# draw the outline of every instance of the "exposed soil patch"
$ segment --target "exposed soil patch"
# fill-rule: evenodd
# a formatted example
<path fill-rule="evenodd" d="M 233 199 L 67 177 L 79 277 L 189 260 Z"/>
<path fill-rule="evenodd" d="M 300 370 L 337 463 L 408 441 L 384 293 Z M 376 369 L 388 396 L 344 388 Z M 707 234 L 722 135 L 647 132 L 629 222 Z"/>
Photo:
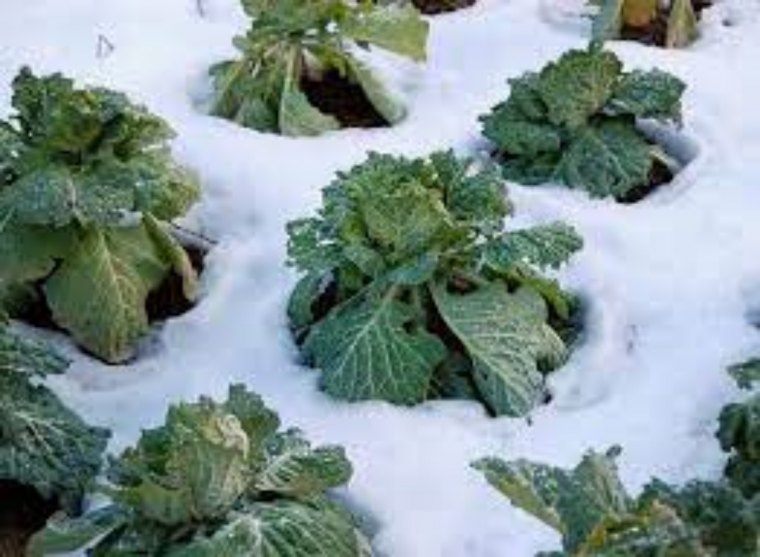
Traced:
<path fill-rule="evenodd" d="M 469 7 L 475 4 L 476 0 L 413 0 L 413 4 L 424 14 L 431 15 L 455 11 L 461 9 Z"/>
<path fill-rule="evenodd" d="M 45 500 L 32 488 L 10 481 L 0 481 L 0 557 L 24 557 L 26 545 L 31 535 L 43 527 L 50 516 L 58 509 L 55 502 Z"/>
<path fill-rule="evenodd" d="M 659 7 L 657 17 L 648 26 L 640 27 L 623 26 L 621 31 L 620 38 L 624 40 L 634 40 L 648 45 L 664 47 L 666 43 L 669 13 L 669 8 Z M 702 10 L 712 5 L 712 0 L 692 0 L 692 4 L 698 20 L 700 18 Z"/>
<path fill-rule="evenodd" d="M 388 126 L 389 122 L 377 111 L 359 85 L 351 82 L 336 71 L 332 70 L 325 73 L 318 80 L 305 76 L 301 82 L 301 87 L 311 103 L 322 112 L 336 118 L 343 127 L 371 128 Z"/>

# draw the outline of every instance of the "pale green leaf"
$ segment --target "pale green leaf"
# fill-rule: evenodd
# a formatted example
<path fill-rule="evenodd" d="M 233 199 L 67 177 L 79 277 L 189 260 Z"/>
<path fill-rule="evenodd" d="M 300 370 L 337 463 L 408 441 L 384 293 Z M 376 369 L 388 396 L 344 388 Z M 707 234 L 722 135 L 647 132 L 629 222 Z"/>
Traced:
<path fill-rule="evenodd" d="M 417 10 L 409 3 L 404 3 L 377 7 L 371 10 L 357 10 L 341 24 L 341 31 L 354 40 L 360 42 L 365 42 L 400 55 L 408 57 L 416 61 L 424 61 L 426 57 L 426 46 L 429 29 L 428 23 L 422 18 Z"/>
<path fill-rule="evenodd" d="M 367 97 L 379 114 L 390 124 L 396 124 L 403 120 L 406 116 L 407 112 L 403 104 L 397 101 L 386 88 L 367 65 L 352 55 L 347 55 L 345 59 L 347 63 L 350 78 L 359 84 Z"/>
<path fill-rule="evenodd" d="M 556 222 L 549 224 L 505 233 L 486 244 L 484 252 L 485 261 L 487 265 L 501 272 L 509 271 L 516 265 L 520 263 L 527 263 L 539 268 L 558 268 L 565 263 L 577 252 L 583 247 L 583 240 L 572 227 L 561 222 Z"/>
<path fill-rule="evenodd" d="M 598 13 L 594 17 L 592 27 L 592 40 L 602 42 L 612 39 L 618 38 L 623 25 L 623 8 L 626 0 L 601 0 Z"/>
<path fill-rule="evenodd" d="M 671 8 L 667 24 L 667 31 L 665 45 L 668 48 L 679 48 L 686 47 L 698 38 L 697 17 L 691 0 L 672 0 Z"/>
<path fill-rule="evenodd" d="M 170 263 L 173 272 L 182 279 L 183 289 L 183 294 L 188 301 L 195 301 L 198 289 L 198 277 L 187 253 L 174 237 L 168 232 L 165 225 L 160 223 L 152 214 L 148 213 L 143 216 L 143 221 L 146 230 L 160 252 L 164 260 Z"/>
<path fill-rule="evenodd" d="M 7 373 L 17 373 L 29 376 L 55 374 L 62 373 L 68 366 L 68 361 L 46 346 L 25 338 L 14 332 L 0 320 L 0 375 Z"/>

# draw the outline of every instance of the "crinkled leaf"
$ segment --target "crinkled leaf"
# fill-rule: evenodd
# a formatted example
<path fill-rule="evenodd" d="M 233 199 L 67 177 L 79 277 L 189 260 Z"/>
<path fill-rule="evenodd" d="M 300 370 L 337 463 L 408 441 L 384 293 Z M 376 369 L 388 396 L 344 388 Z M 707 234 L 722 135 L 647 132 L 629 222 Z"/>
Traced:
<path fill-rule="evenodd" d="M 501 272 L 507 272 L 519 263 L 528 263 L 539 268 L 557 268 L 564 264 L 578 251 L 583 247 L 583 240 L 572 227 L 560 222 L 556 222 L 548 225 L 537 226 L 532 228 L 508 232 L 486 244 L 484 252 L 485 261 L 487 265 Z"/>
<path fill-rule="evenodd" d="M 308 273 L 299 280 L 293 290 L 288 301 L 287 312 L 289 323 L 294 330 L 298 331 L 310 325 L 315 321 L 316 317 L 314 310 L 318 299 L 323 293 L 325 278 L 323 275 L 316 273 Z"/>
<path fill-rule="evenodd" d="M 56 229 L 38 226 L 25 226 L 6 221 L 4 225 L 0 222 L 0 282 L 9 283 L 20 283 L 37 280 L 46 277 L 54 268 L 56 261 L 63 259 L 68 253 L 71 248 L 74 238 L 73 230 L 67 227 Z"/>
<path fill-rule="evenodd" d="M 277 413 L 267 407 L 260 396 L 248 390 L 240 383 L 229 386 L 228 399 L 223 405 L 223 411 L 235 417 L 239 422 L 248 437 L 248 460 L 256 466 L 263 462 L 266 442 L 278 429 L 280 422 Z"/>
<path fill-rule="evenodd" d="M 665 45 L 668 48 L 680 48 L 685 47 L 698 38 L 697 17 L 691 0 L 672 0 L 670 12 L 667 24 L 667 31 Z"/>
<path fill-rule="evenodd" d="M 322 372 L 320 384 L 329 393 L 338 398 L 351 401 L 378 399 L 399 404 L 414 404 L 425 400 L 435 366 L 445 358 L 446 349 L 438 338 L 421 329 L 409 330 L 414 315 L 408 307 L 398 301 L 386 300 L 378 303 L 368 302 L 348 308 L 328 317 L 313 327 L 302 348 L 308 357 Z"/>
<path fill-rule="evenodd" d="M 120 362 L 130 357 L 136 340 L 148 330 L 148 320 L 145 308 L 146 297 L 165 277 L 170 265 L 142 226 L 137 227 L 101 230 L 92 228 L 81 235 L 71 253 L 44 285 L 46 297 L 56 323 L 69 331 L 82 346 L 109 362 Z"/>
<path fill-rule="evenodd" d="M 535 517 L 562 534 L 564 548 L 571 553 L 577 550 L 603 518 L 626 513 L 632 504 L 618 477 L 614 459 L 620 451 L 615 447 L 606 454 L 599 454 L 592 451 L 586 454 L 580 464 L 570 471 L 521 459 L 513 462 L 506 462 L 497 458 L 484 458 L 472 465 L 484 474 L 487 480 L 510 500 L 512 504 Z"/>
<path fill-rule="evenodd" d="M 737 383 L 740 388 L 748 390 L 752 388 L 753 384 L 760 383 L 760 359 L 751 359 L 746 362 L 729 367 L 728 373 Z"/>
<path fill-rule="evenodd" d="M 558 61 L 550 63 L 541 71 L 538 87 L 542 99 L 547 107 L 549 120 L 556 125 L 564 125 L 573 130 L 586 124 L 589 118 L 603 107 L 611 95 L 617 79 L 623 66 L 613 53 L 596 49 L 585 51 L 575 50 L 565 53 Z"/>
<path fill-rule="evenodd" d="M 719 419 L 719 429 L 717 435 L 723 450 L 732 454 L 726 469 L 726 475 L 733 484 L 749 497 L 760 492 L 760 395 L 756 395 L 743 402 L 730 404 L 722 409 Z"/>
<path fill-rule="evenodd" d="M 16 373 L 28 376 L 55 374 L 62 373 L 68 366 L 68 361 L 46 346 L 23 337 L 12 331 L 0 319 L 0 375 L 8 373 Z"/>
<path fill-rule="evenodd" d="M 65 515 L 54 515 L 47 523 L 44 529 L 33 536 L 29 543 L 26 554 L 30 557 L 42 557 L 53 554 L 73 552 L 87 546 L 95 539 L 105 535 L 122 526 L 126 522 L 127 517 L 123 510 L 116 506 L 112 505 L 89 513 L 77 518 L 70 518 Z"/>
<path fill-rule="evenodd" d="M 463 344 L 472 360 L 475 381 L 483 397 L 493 412 L 499 415 L 521 416 L 526 414 L 542 401 L 545 393 L 543 376 L 540 372 L 540 363 L 545 361 L 560 362 L 567 356 L 563 341 L 548 327 L 546 306 L 541 296 L 529 289 L 522 289 L 511 295 L 502 284 L 495 283 L 466 295 L 449 293 L 441 286 L 434 288 L 434 299 L 439 312 L 448 326 Z"/>
<path fill-rule="evenodd" d="M 557 171 L 563 182 L 572 187 L 585 190 L 595 197 L 612 196 L 618 198 L 622 198 L 636 187 L 648 183 L 650 173 L 653 163 L 650 146 L 631 123 L 623 121 L 611 120 L 594 127 L 585 127 L 572 142 L 563 157 Z"/>
<path fill-rule="evenodd" d="M 276 493 L 299 499 L 308 500 L 322 495 L 329 489 L 346 484 L 351 478 L 352 468 L 342 447 L 330 446 L 313 448 L 298 430 L 292 430 L 274 436 L 266 446 L 266 460 L 256 478 L 255 487 L 260 491 Z"/>
<path fill-rule="evenodd" d="M 285 501 L 270 503 L 259 503 L 252 506 L 247 513 L 234 515 L 229 523 L 209 538 L 199 540 L 186 547 L 173 549 L 167 553 L 167 557 L 311 557 L 318 555 L 334 557 L 367 557 L 371 555 L 369 544 L 347 514 L 325 500 L 308 504 Z"/>
<path fill-rule="evenodd" d="M 56 498 L 68 510 L 75 510 L 91 481 L 100 469 L 101 455 L 105 448 L 109 434 L 103 429 L 90 427 L 68 408 L 46 387 L 33 385 L 26 374 L 14 373 L 0 373 L 0 479 L 13 481 L 33 487 L 45 498 Z M 35 371 L 52 363 L 46 360 L 41 364 L 34 363 Z"/>
<path fill-rule="evenodd" d="M 681 122 L 681 98 L 686 87 L 685 83 L 675 76 L 657 69 L 646 72 L 635 70 L 625 75 L 616 86 L 612 96 L 603 110 L 612 115 L 631 115 L 642 118 L 651 118 L 663 121 L 669 121 Z"/>
<path fill-rule="evenodd" d="M 414 7 L 409 3 L 379 6 L 371 10 L 358 10 L 352 13 L 352 17 L 347 18 L 341 25 L 341 31 L 354 40 L 360 43 L 364 42 L 412 59 L 416 61 L 424 61 L 426 57 L 426 47 L 429 25 Z"/>

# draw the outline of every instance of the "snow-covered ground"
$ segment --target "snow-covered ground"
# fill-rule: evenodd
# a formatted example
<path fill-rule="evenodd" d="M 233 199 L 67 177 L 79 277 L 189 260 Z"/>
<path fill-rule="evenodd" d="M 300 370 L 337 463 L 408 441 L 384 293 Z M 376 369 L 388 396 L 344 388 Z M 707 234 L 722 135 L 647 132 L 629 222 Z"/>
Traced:
<path fill-rule="evenodd" d="M 389 56 L 371 55 L 409 103 L 410 119 L 393 129 L 343 131 L 312 139 L 291 139 L 257 133 L 203 114 L 208 90 L 205 68 L 232 53 L 231 38 L 247 24 L 236 0 L 204 0 L 205 17 L 200 17 L 194 0 L 0 0 L 0 114 L 9 110 L 9 83 L 22 63 L 40 72 L 62 71 L 88 83 L 122 89 L 167 119 L 179 133 L 174 145 L 178 158 L 199 172 L 205 187 L 204 199 L 188 220 L 219 243 L 209 258 L 202 301 L 193 311 L 166 324 L 146 342 L 139 362 L 120 368 L 107 367 L 81 356 L 60 336 L 54 340 L 76 360 L 70 372 L 52 383 L 58 392 L 87 418 L 114 431 L 113 451 L 135 440 L 141 428 L 158 424 L 170 402 L 204 395 L 223 396 L 229 383 L 243 381 L 262 394 L 288 424 L 303 428 L 315 441 L 345 444 L 357 472 L 345 495 L 366 517 L 378 553 L 393 557 L 526 557 L 559 544 L 556 534 L 514 508 L 467 465 L 478 457 L 493 453 L 509 458 L 526 457 L 563 465 L 575 463 L 584 450 L 622 444 L 621 472 L 627 485 L 635 491 L 653 474 L 674 482 L 718 475 L 724 459 L 713 436 L 718 408 L 738 395 L 724 371 L 726 365 L 760 352 L 760 333 L 750 324 L 760 305 L 760 1 L 722 0 L 703 17 L 701 40 L 686 51 L 667 51 L 624 42 L 611 45 L 630 67 L 662 67 L 687 81 L 684 129 L 668 144 L 690 163 L 673 184 L 631 207 L 556 188 L 510 188 L 520 222 L 565 219 L 584 235 L 587 247 L 560 275 L 565 285 L 581 293 L 590 304 L 586 336 L 568 364 L 551 378 L 555 400 L 534 413 L 532 421 L 489 418 L 476 403 L 432 402 L 408 410 L 383 403 L 346 404 L 331 400 L 316 389 L 317 372 L 300 367 L 284 321 L 284 304 L 296 276 L 284 264 L 286 221 L 315 209 L 322 188 L 337 170 L 361 161 L 367 149 L 413 155 L 451 146 L 464 154 L 483 150 L 476 117 L 507 94 L 506 79 L 539 66 L 587 40 L 588 23 L 566 15 L 583 0 L 480 0 L 474 9 L 432 19 L 428 64 L 419 67 Z"/>

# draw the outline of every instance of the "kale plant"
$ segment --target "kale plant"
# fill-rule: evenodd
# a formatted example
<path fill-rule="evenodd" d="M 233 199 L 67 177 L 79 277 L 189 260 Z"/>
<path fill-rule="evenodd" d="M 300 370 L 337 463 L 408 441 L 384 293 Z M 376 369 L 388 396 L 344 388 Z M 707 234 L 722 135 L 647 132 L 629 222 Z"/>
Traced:
<path fill-rule="evenodd" d="M 633 498 L 627 493 L 618 476 L 615 460 L 620 448 L 613 448 L 605 454 L 588 452 L 572 471 L 519 459 L 509 463 L 496 458 L 486 458 L 475 463 L 474 467 L 483 473 L 489 482 L 509 499 L 513 505 L 532 515 L 562 534 L 564 551 L 550 554 L 559 557 L 753 557 L 760 553 L 760 497 L 746 498 L 726 481 L 692 481 L 681 487 L 672 487 L 656 479 L 647 485 L 639 497 Z"/>
<path fill-rule="evenodd" d="M 39 78 L 25 67 L 14 80 L 12 103 L 16 113 L 8 120 L 0 122 L 0 307 L 11 313 L 24 309 L 23 300 L 36 293 L 43 297 L 56 324 L 69 332 L 80 345 L 108 362 L 119 362 L 131 356 L 135 342 L 149 327 L 145 306 L 147 295 L 158 287 L 172 271 L 184 278 L 186 297 L 193 297 L 195 273 L 184 250 L 166 230 L 166 222 L 183 215 L 198 197 L 199 190 L 194 176 L 172 160 L 167 143 L 173 134 L 168 125 L 142 107 L 132 104 L 123 94 L 101 88 L 76 88 L 71 80 L 57 74 Z"/>
<path fill-rule="evenodd" d="M 504 229 L 504 218 L 511 212 L 504 185 L 494 164 L 478 167 L 473 160 L 460 160 L 451 152 L 438 152 L 424 160 L 373 154 L 362 164 L 342 174 L 323 191 L 323 206 L 316 216 L 289 223 L 289 262 L 304 274 L 291 296 L 289 307 L 290 323 L 306 361 L 321 369 L 321 387 L 333 396 L 350 401 L 380 399 L 405 406 L 440 397 L 475 399 L 484 402 L 493 414 L 524 415 L 546 398 L 544 374 L 562 365 L 569 351 L 556 329 L 569 322 L 572 300 L 555 282 L 541 275 L 540 270 L 562 266 L 583 244 L 572 228 L 560 222 L 511 232 Z"/>
<path fill-rule="evenodd" d="M 394 3 L 386 5 L 377 5 L 367 1 L 335 0 L 243 0 L 245 11 L 253 20 L 247 35 L 234 38 L 234 45 L 241 54 L 238 59 L 221 62 L 210 69 L 215 90 L 211 113 L 257 130 L 295 136 L 315 135 L 342 127 L 334 115 L 323 113 L 306 95 L 303 85 L 306 80 L 318 81 L 332 71 L 349 82 L 358 85 L 377 113 L 390 124 L 404 119 L 406 109 L 389 95 L 382 83 L 365 63 L 355 56 L 353 46 L 364 48 L 377 47 L 417 61 L 424 60 L 428 26 L 411 5 Z"/>
<path fill-rule="evenodd" d="M 646 119 L 679 123 L 681 118 L 681 98 L 686 85 L 677 78 L 660 70 L 623 72 L 621 61 L 612 53 L 593 46 L 586 50 L 571 50 L 547 65 L 538 73 L 530 72 L 509 81 L 512 90 L 507 100 L 495 106 L 490 114 L 481 117 L 484 135 L 493 143 L 503 167 L 505 177 L 520 183 L 532 185 L 552 181 L 588 191 L 594 197 L 613 197 L 624 200 L 636 197 L 651 184 L 656 161 L 667 161 L 668 157 L 637 128 L 637 120 Z"/>
<path fill-rule="evenodd" d="M 697 13 L 692 0 L 669 0 L 665 9 L 659 0 L 591 0 L 591 4 L 597 5 L 598 9 L 593 21 L 592 34 L 594 40 L 600 42 L 612 39 L 624 38 L 629 35 L 646 37 L 648 34 L 653 42 L 659 43 L 668 48 L 679 48 L 687 46 L 697 38 Z M 662 37 L 658 36 L 662 27 Z"/>
<path fill-rule="evenodd" d="M 105 430 L 88 426 L 59 400 L 53 392 L 38 382 L 42 376 L 63 372 L 69 363 L 46 347 L 25 339 L 10 330 L 7 324 L 0 322 L 0 480 L 14 482 L 35 489 L 44 499 L 55 501 L 70 512 L 77 512 L 83 495 L 100 469 L 101 459 L 109 434 Z"/>
<path fill-rule="evenodd" d="M 158 557 L 309 557 L 320 555 L 335 557 L 367 557 L 372 552 L 350 513 L 327 495 L 328 490 L 348 483 L 353 470 L 342 449 L 336 446 L 312 447 L 297 429 L 278 433 L 279 419 L 260 398 L 240 385 L 230 386 L 228 400 L 222 404 L 203 397 L 197 403 L 180 403 L 170 408 L 164 426 L 144 431 L 137 445 L 111 461 L 108 475 L 112 485 L 104 486 L 114 503 L 77 518 L 55 517 L 31 541 L 30 555 L 43 555 L 87 549 L 92 556 L 147 555 Z"/>

